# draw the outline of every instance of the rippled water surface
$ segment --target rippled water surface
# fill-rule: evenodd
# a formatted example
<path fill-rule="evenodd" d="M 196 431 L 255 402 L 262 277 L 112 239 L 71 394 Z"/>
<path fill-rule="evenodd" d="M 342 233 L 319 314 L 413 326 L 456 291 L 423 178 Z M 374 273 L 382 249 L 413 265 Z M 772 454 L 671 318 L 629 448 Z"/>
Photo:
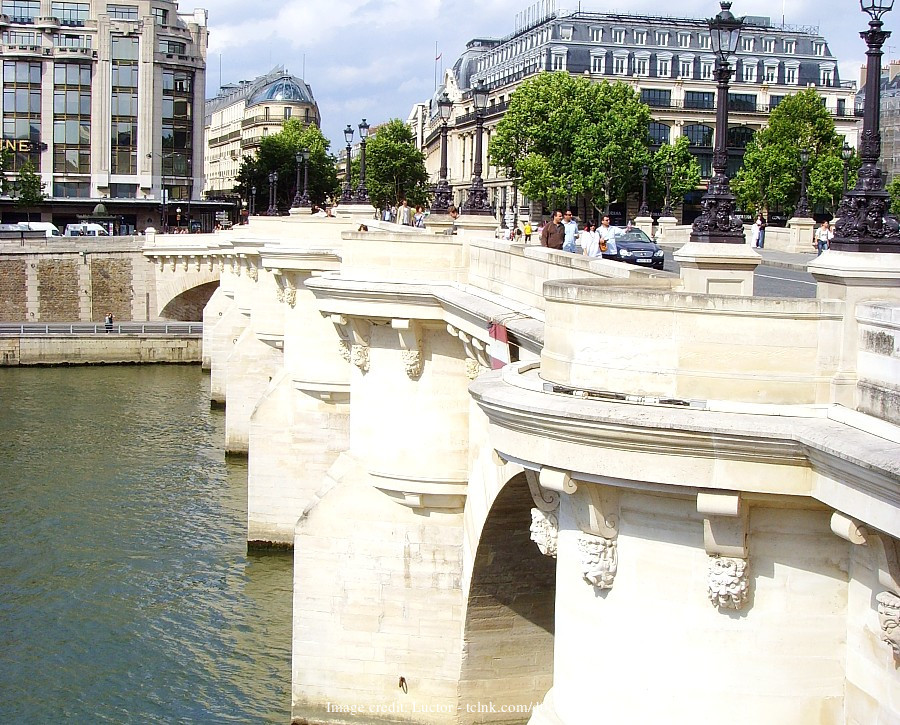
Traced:
<path fill-rule="evenodd" d="M 246 463 L 223 459 L 224 416 L 209 408 L 208 378 L 196 367 L 167 366 L 26 369 L 0 368 L 0 625 L 0 723 L 289 722 L 291 556 L 255 556 L 246 554 Z"/>

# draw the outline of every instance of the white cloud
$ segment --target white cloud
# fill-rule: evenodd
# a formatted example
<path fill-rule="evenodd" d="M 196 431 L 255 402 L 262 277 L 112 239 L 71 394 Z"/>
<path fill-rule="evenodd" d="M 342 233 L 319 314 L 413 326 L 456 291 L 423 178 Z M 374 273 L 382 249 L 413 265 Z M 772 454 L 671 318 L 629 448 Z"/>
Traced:
<path fill-rule="evenodd" d="M 429 97 L 434 87 L 436 41 L 442 57 L 437 72 L 453 64 L 469 40 L 476 37 L 502 37 L 515 31 L 515 16 L 531 3 L 526 0 L 495 0 L 489 4 L 459 0 L 331 0 L 325 4 L 305 0 L 268 0 L 250 6 L 243 0 L 196 0 L 196 4 L 208 8 L 210 33 L 207 96 L 215 95 L 219 85 L 220 55 L 222 83 L 250 79 L 282 64 L 297 75 L 305 75 L 320 106 L 324 133 L 341 146 L 343 126 L 365 116 L 372 125 L 394 117 L 406 118 L 412 105 Z M 868 23 L 855 2 L 842 0 L 735 0 L 731 10 L 737 15 L 767 16 L 780 25 L 783 11 L 786 24 L 818 26 L 838 61 L 842 80 L 858 81 L 859 67 L 865 60 L 865 45 L 858 36 Z M 582 10 L 660 15 L 658 0 L 635 0 L 607 5 L 599 2 L 581 2 Z M 677 17 L 711 17 L 720 9 L 714 0 L 683 0 L 677 7 Z M 577 0 L 559 0 L 557 7 L 577 10 Z M 885 49 L 887 58 L 900 55 L 889 39 Z M 886 29 L 890 30 L 900 12 L 885 16 Z M 181 11 L 193 10 L 194 5 L 181 0 Z"/>

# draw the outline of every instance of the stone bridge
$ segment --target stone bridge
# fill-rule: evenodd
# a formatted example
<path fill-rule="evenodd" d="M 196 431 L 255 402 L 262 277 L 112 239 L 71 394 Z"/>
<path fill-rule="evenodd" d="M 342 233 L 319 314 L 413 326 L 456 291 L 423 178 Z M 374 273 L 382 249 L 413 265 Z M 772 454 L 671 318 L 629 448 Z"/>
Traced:
<path fill-rule="evenodd" d="M 157 235 L 151 232 L 146 237 L 130 236 L 119 237 L 31 238 L 0 239 L 0 322 L 49 322 L 102 321 L 108 312 L 120 321 L 180 320 L 197 322 L 217 285 L 226 258 L 218 254 L 218 235 Z"/>
<path fill-rule="evenodd" d="M 250 227 L 217 236 L 217 248 L 155 246 L 144 251 L 172 272 L 160 300 L 186 293 L 187 285 L 218 269 L 222 279 L 204 311 L 204 348 L 214 400 L 226 404 L 226 450 L 249 453 L 248 540 L 254 546 L 294 546 L 293 713 L 295 722 L 349 722 L 362 719 L 423 723 L 531 722 L 576 725 L 593 722 L 874 723 L 900 720 L 900 565 L 900 261 L 892 256 L 827 252 L 809 267 L 819 283 L 817 299 L 752 298 L 756 253 L 745 247 L 688 244 L 677 253 L 683 277 L 488 238 L 474 219 L 460 219 L 458 234 L 403 229 L 371 222 L 372 210 L 350 208 L 343 219 L 254 219 Z"/>

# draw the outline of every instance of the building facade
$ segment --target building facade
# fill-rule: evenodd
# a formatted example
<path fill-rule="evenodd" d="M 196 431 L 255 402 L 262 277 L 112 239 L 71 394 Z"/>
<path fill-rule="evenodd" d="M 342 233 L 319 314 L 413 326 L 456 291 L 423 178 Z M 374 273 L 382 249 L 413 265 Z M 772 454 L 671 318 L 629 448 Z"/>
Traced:
<path fill-rule="evenodd" d="M 10 153 L 9 170 L 14 184 L 21 167 L 30 161 L 39 174 L 47 200 L 37 212 L 58 224 L 73 222 L 101 199 L 127 231 L 159 224 L 165 207 L 198 199 L 203 186 L 203 127 L 200 113 L 204 97 L 207 38 L 207 11 L 200 9 L 182 14 L 173 0 L 88 0 L 77 2 L 50 0 L 3 0 L 0 10 L 3 70 L 3 145 Z M 15 215 L 9 204 L 3 204 L 4 218 Z"/>
<path fill-rule="evenodd" d="M 291 118 L 299 118 L 305 124 L 321 125 L 319 111 L 310 86 L 301 79 L 288 73 L 283 67 L 277 66 L 270 72 L 253 80 L 223 86 L 216 97 L 206 102 L 204 120 L 206 135 L 205 175 L 206 183 L 204 191 L 207 197 L 220 197 L 232 193 L 243 158 L 251 155 L 258 150 L 262 138 L 272 133 L 277 133 L 285 121 Z"/>
<path fill-rule="evenodd" d="M 501 120 L 511 94 L 524 79 L 544 71 L 563 71 L 597 80 L 622 81 L 634 87 L 651 110 L 650 135 L 654 146 L 675 142 L 679 136 L 688 136 L 705 180 L 710 176 L 715 133 L 716 84 L 713 75 L 715 62 L 707 20 L 588 12 L 551 12 L 535 18 L 519 16 L 517 30 L 503 39 L 477 38 L 470 41 L 431 101 L 414 106 L 409 119 L 422 141 L 430 174 L 437 180 L 440 157 L 440 122 L 436 100 L 444 90 L 455 103 L 449 129 L 448 159 L 455 200 L 462 203 L 474 169 L 475 123 L 470 90 L 481 79 L 492 94 L 485 115 L 485 150 L 493 127 Z M 837 61 L 817 28 L 774 25 L 768 17 L 745 17 L 730 89 L 728 141 L 731 174 L 740 166 L 743 150 L 755 131 L 765 126 L 770 112 L 789 94 L 814 86 L 833 115 L 838 132 L 855 148 L 859 126 L 855 108 L 856 82 L 841 80 Z M 500 170 L 486 165 L 485 183 L 498 207 L 507 188 L 511 198 L 511 185 Z M 700 191 L 688 203 L 699 202 Z"/>

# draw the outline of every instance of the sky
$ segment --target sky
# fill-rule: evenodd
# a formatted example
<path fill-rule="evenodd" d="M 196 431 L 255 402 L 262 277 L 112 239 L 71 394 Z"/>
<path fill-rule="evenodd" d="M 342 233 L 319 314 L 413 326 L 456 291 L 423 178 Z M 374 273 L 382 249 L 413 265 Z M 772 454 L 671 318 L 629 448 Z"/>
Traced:
<path fill-rule="evenodd" d="M 204 7 L 208 12 L 209 40 L 207 63 L 207 98 L 215 96 L 221 84 L 253 79 L 280 64 L 310 85 L 320 110 L 323 131 L 334 153 L 344 145 L 343 130 L 348 123 L 355 128 L 364 117 L 372 126 L 394 118 L 406 119 L 413 104 L 429 99 L 445 68 L 452 66 L 472 37 L 503 37 L 516 30 L 516 15 L 533 3 L 526 0 L 492 0 L 477 2 L 458 0 L 268 0 L 249 6 L 246 0 L 178 0 L 181 13 Z M 859 68 L 865 61 L 865 45 L 858 34 L 867 28 L 868 16 L 861 12 L 858 0 L 735 0 L 731 11 L 736 15 L 769 16 L 774 23 L 818 27 L 838 61 L 841 80 L 859 80 Z M 672 15 L 659 12 L 659 0 L 618 0 L 619 4 L 557 0 L 558 9 L 650 15 Z M 714 0 L 680 0 L 677 17 L 712 18 L 720 9 Z M 900 58 L 900 31 L 885 44 L 885 59 Z M 884 16 L 885 30 L 897 30 L 900 9 Z"/>

